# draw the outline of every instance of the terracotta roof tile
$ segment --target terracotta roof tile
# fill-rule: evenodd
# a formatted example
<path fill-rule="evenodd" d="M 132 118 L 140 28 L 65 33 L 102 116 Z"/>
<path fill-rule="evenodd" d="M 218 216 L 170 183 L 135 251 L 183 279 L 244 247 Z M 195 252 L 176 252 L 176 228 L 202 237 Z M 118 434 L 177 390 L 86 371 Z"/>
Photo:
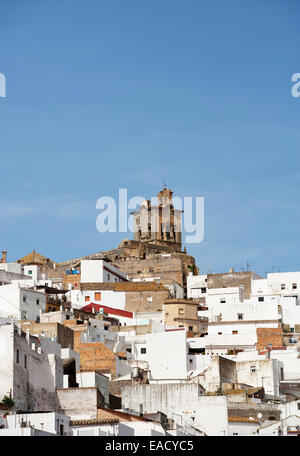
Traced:
<path fill-rule="evenodd" d="M 70 425 L 73 426 L 88 425 L 92 425 L 111 424 L 115 424 L 119 423 L 119 419 L 115 418 L 100 419 L 96 418 L 98 419 L 90 419 L 74 420 L 70 421 Z"/>
<path fill-rule="evenodd" d="M 169 293 L 168 289 L 159 283 L 155 282 L 102 282 L 96 283 L 93 282 L 89 283 L 81 283 L 80 288 L 82 290 L 112 290 L 116 292 L 120 292 L 124 291 L 131 292 L 164 291 Z"/>
<path fill-rule="evenodd" d="M 258 424 L 259 422 L 260 421 L 256 418 L 250 419 L 250 417 L 246 417 L 230 416 L 232 417 L 228 417 L 228 421 L 231 422 L 237 422 L 250 423 L 254 423 Z"/>

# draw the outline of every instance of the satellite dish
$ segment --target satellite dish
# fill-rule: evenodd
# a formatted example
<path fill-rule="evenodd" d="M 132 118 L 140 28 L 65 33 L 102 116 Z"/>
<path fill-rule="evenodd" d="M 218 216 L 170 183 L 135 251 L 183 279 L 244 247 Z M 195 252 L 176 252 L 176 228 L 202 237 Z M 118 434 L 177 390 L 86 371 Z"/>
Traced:
<path fill-rule="evenodd" d="M 261 419 L 262 418 L 262 414 L 260 413 L 258 413 L 257 416 L 258 419 Z"/>

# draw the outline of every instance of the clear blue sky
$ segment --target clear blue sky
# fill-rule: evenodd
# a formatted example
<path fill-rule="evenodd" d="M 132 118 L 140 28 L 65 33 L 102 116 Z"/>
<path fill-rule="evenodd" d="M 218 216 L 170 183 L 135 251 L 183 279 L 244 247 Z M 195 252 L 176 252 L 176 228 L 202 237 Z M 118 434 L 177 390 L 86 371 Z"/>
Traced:
<path fill-rule="evenodd" d="M 300 270 L 300 100 L 291 97 L 291 75 L 300 71 L 300 34 L 299 21 L 300 5 L 298 0 L 34 0 L 0 0 L 0 71 L 7 77 L 7 98 L 0 98 L 0 140 L 1 162 L 0 195 L 0 250 L 6 248 L 11 262 L 35 249 L 54 260 L 59 261 L 115 247 L 126 234 L 99 234 L 96 229 L 96 200 L 103 195 L 117 196 L 119 188 L 127 188 L 129 196 L 141 195 L 148 198 L 160 191 L 164 179 L 178 196 L 205 196 L 205 238 L 201 244 L 187 245 L 188 252 L 195 256 L 201 272 L 220 272 L 232 267 L 239 269 L 249 262 L 252 269 L 260 273 L 276 270 Z"/>

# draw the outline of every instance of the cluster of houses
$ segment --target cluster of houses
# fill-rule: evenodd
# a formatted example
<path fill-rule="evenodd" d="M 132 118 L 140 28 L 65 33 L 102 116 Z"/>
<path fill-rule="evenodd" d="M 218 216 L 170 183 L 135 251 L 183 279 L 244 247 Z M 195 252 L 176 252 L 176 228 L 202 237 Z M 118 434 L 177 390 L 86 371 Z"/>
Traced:
<path fill-rule="evenodd" d="M 123 240 L 118 250 L 57 264 L 34 251 L 15 262 L 8 262 L 5 250 L 0 261 L 0 435 L 31 436 L 39 435 L 96 436 L 223 436 L 300 435 L 300 272 L 272 273 L 262 277 L 251 271 L 233 271 L 199 275 L 197 267 L 181 248 L 179 237 L 173 239 L 162 229 L 160 239 L 143 239 L 143 233 L 134 241 Z"/>

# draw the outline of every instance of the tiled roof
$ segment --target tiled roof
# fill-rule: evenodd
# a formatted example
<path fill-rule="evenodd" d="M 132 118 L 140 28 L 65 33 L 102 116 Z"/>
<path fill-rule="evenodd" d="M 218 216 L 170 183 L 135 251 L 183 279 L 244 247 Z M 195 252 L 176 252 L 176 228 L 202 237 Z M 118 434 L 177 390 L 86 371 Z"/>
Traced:
<path fill-rule="evenodd" d="M 150 420 L 147 419 L 139 416 L 123 412 L 110 409 L 98 408 L 97 413 L 98 411 L 98 419 L 102 420 L 105 419 L 110 419 L 112 418 L 119 419 L 119 421 L 127 422 L 130 421 L 130 422 L 135 421 L 141 421 L 145 422 Z"/>
<path fill-rule="evenodd" d="M 100 282 L 98 283 L 92 282 L 90 283 L 81 283 L 80 288 L 82 290 L 112 290 L 116 292 L 120 292 L 124 291 L 131 292 L 164 291 L 169 292 L 169 290 L 165 287 L 159 283 L 155 282 Z"/>
<path fill-rule="evenodd" d="M 129 318 L 133 318 L 133 313 L 131 312 L 120 309 L 117 309 L 106 306 L 93 303 L 91 303 L 81 308 L 80 310 L 91 313 L 93 313 L 93 307 L 95 310 L 95 312 L 99 312 L 100 308 L 102 308 L 105 313 Z"/>
<path fill-rule="evenodd" d="M 96 425 L 111 424 L 115 424 L 119 423 L 119 419 L 115 418 L 108 418 L 106 419 L 90 419 L 74 420 L 70 421 L 70 425 L 72 426 L 91 425 Z"/>
<path fill-rule="evenodd" d="M 109 384 L 109 393 L 114 395 L 117 396 L 121 396 L 123 387 L 129 386 L 132 385 L 132 381 L 130 380 L 121 380 L 117 381 L 111 381 Z"/>
<path fill-rule="evenodd" d="M 17 262 L 23 264 L 31 264 L 35 263 L 39 264 L 52 263 L 52 260 L 51 260 L 40 254 L 34 250 L 31 253 L 19 259 Z"/>
<path fill-rule="evenodd" d="M 250 417 L 246 417 L 230 416 L 232 417 L 228 417 L 228 421 L 230 422 L 234 422 L 251 423 L 259 423 L 259 420 L 256 418 L 250 419 Z"/>

